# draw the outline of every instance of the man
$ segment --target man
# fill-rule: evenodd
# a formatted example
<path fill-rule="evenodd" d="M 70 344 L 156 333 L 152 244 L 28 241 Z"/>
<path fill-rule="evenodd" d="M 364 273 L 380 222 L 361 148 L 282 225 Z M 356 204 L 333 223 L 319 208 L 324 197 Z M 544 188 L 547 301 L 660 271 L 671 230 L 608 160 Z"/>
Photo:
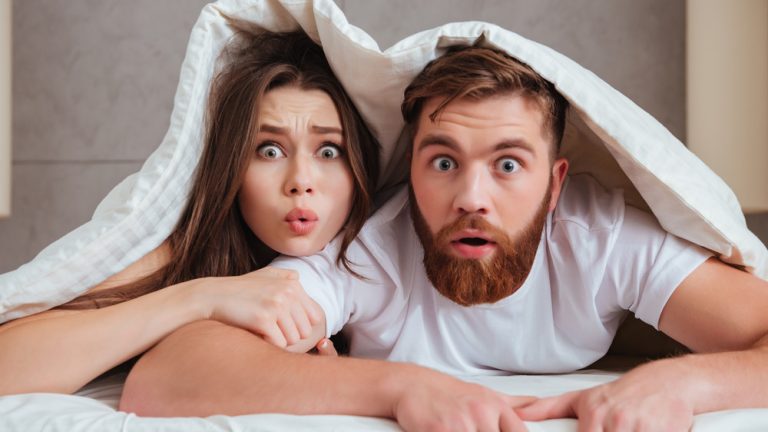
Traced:
<path fill-rule="evenodd" d="M 345 328 L 353 356 L 415 363 L 445 372 L 480 374 L 569 372 L 588 365 L 605 354 L 621 320 L 630 311 L 700 354 L 647 363 L 612 383 L 540 401 L 509 397 L 409 364 L 358 359 L 302 356 L 275 350 L 250 333 L 213 322 L 201 322 L 179 330 L 142 359 L 127 381 L 121 408 L 151 415 L 175 415 L 260 412 L 337 413 L 394 417 L 407 430 L 523 430 L 521 421 L 577 416 L 582 430 L 689 430 L 693 414 L 735 407 L 768 406 L 768 318 L 768 283 L 713 259 L 707 251 L 663 231 L 651 216 L 625 205 L 620 192 L 606 190 L 587 176 L 567 177 L 568 161 L 557 157 L 567 104 L 548 81 L 505 54 L 481 47 L 456 48 L 427 66 L 406 91 L 402 111 L 412 131 L 410 188 L 396 195 L 370 219 L 348 253 L 362 277 L 351 275 L 335 266 L 335 245 L 307 259 L 280 259 L 275 265 L 296 270 L 305 289 L 323 310 L 325 321 L 310 332 L 300 324 L 307 318 L 282 316 L 277 305 L 275 319 L 286 340 L 310 346 L 322 336 Z"/>

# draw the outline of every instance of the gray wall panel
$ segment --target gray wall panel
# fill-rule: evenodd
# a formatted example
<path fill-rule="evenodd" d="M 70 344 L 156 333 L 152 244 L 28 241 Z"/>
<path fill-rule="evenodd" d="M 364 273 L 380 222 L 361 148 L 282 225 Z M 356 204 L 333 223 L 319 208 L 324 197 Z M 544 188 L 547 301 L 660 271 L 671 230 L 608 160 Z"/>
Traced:
<path fill-rule="evenodd" d="M 14 160 L 105 160 L 120 159 L 143 160 L 160 142 L 168 126 L 173 98 L 188 37 L 204 1 L 162 1 L 146 0 L 97 2 L 80 0 L 64 1 L 26 0 L 14 2 L 13 15 L 13 148 Z"/>
<path fill-rule="evenodd" d="M 685 18 L 684 2 L 680 0 L 497 0 L 477 1 L 455 0 L 368 0 L 364 1 L 348 1 L 344 9 L 350 22 L 367 31 L 385 49 L 408 35 L 454 21 L 480 20 L 496 24 L 556 49 L 589 69 L 630 98 L 657 118 L 679 138 L 684 139 L 685 129 L 685 60 L 684 56 Z"/>
<path fill-rule="evenodd" d="M 97 205 L 108 192 L 123 179 L 140 168 L 140 163 L 75 163 L 58 162 L 54 163 L 17 163 L 12 166 L 12 214 L 10 218 L 0 220 L 0 236 L 2 247 L 0 247 L 0 274 L 12 270 L 31 259 L 46 246 L 89 220 Z"/>
<path fill-rule="evenodd" d="M 30 259 L 44 247 L 88 220 L 96 206 L 109 190 L 129 174 L 138 170 L 142 162 L 160 143 L 168 127 L 176 86 L 190 31 L 206 0 L 155 1 L 25 0 L 13 3 L 13 111 L 12 216 L 0 221 L 0 273 L 13 269 Z"/>

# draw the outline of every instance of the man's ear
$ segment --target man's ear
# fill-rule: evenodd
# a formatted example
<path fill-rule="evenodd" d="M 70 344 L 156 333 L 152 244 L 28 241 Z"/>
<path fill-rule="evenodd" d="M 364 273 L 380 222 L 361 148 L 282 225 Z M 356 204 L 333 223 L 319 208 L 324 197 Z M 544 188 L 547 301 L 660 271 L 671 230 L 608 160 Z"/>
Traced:
<path fill-rule="evenodd" d="M 552 211 L 556 207 L 569 166 L 568 160 L 564 158 L 559 158 L 554 161 L 552 168 L 551 185 L 551 194 L 548 211 Z"/>

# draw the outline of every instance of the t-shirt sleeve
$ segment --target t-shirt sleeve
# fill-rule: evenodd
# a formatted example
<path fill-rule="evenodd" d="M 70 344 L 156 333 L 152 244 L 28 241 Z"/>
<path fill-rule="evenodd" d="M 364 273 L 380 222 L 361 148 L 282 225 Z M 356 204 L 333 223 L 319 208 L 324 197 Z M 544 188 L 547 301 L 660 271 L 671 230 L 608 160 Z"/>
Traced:
<path fill-rule="evenodd" d="M 351 275 L 337 266 L 335 260 L 336 254 L 328 248 L 312 256 L 306 257 L 291 257 L 281 256 L 274 260 L 271 265 L 275 267 L 296 270 L 299 274 L 299 280 L 306 293 L 321 307 L 325 314 L 326 322 L 326 336 L 329 337 L 341 330 L 348 318 L 347 308 L 345 302 L 347 298 L 344 294 L 345 287 L 349 286 Z"/>
<path fill-rule="evenodd" d="M 658 322 L 662 311 L 671 295 L 684 279 L 712 255 L 710 251 L 665 231 L 651 215 L 627 206 L 622 225 L 613 248 L 607 267 L 609 280 L 615 285 L 619 302 L 622 307 L 635 313 L 636 317 L 658 329 Z"/>

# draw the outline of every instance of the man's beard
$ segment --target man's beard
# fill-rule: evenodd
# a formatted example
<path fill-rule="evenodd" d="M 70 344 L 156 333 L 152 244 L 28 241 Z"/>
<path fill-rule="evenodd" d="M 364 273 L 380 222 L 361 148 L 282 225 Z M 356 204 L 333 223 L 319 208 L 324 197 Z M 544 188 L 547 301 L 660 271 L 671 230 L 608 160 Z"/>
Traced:
<path fill-rule="evenodd" d="M 500 229 L 489 223 L 481 216 L 474 214 L 464 215 L 439 231 L 434 237 L 419 209 L 411 186 L 409 186 L 412 219 L 414 227 L 424 249 L 424 265 L 428 277 L 437 291 L 449 299 L 462 306 L 468 306 L 485 303 L 494 303 L 513 294 L 522 286 L 531 270 L 539 244 L 548 212 L 551 190 L 549 186 L 543 200 L 532 221 L 513 239 Z M 447 252 L 451 246 L 451 239 L 458 231 L 469 228 L 481 230 L 497 244 L 493 256 L 486 259 L 466 259 L 457 257 Z"/>

